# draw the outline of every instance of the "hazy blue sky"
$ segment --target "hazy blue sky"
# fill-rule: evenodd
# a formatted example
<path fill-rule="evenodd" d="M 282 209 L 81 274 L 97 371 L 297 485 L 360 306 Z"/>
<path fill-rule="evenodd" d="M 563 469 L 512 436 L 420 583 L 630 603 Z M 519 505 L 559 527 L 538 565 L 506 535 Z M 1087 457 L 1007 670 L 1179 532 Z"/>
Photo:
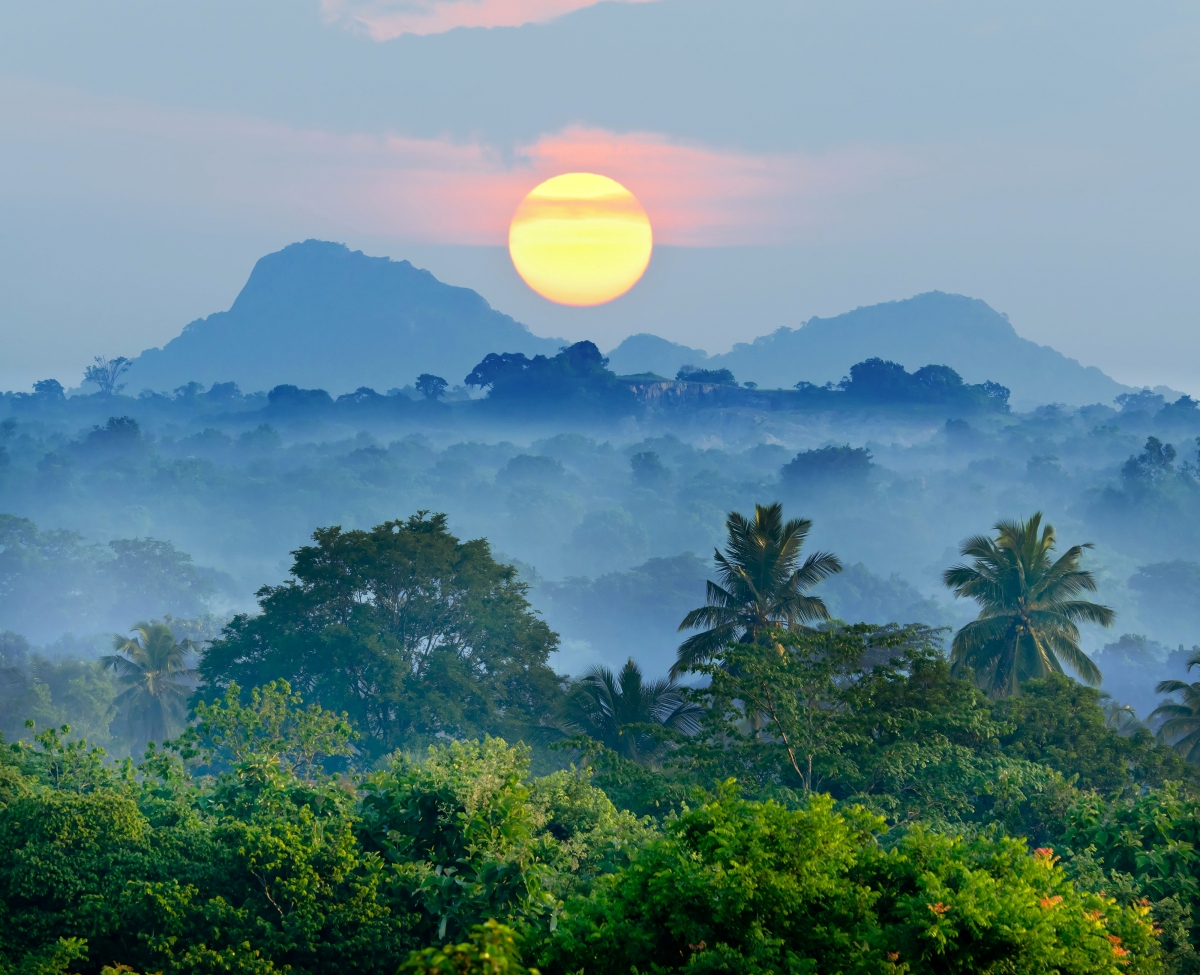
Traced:
<path fill-rule="evenodd" d="M 1009 315 L 1017 330 L 1130 383 L 1165 384 L 1200 393 L 1200 331 L 1197 326 L 1200 9 L 1195 3 L 733 2 L 698 0 L 588 4 L 586 0 L 213 0 L 188 5 L 149 0 L 69 0 L 52 3 L 9 2 L 0 11 L 0 328 L 5 339 L 0 388 L 21 388 L 48 375 L 74 386 L 93 355 L 131 355 L 171 339 L 189 319 L 227 308 L 259 256 L 295 240 L 318 236 L 423 265 L 449 282 L 471 286 L 540 333 L 613 345 L 630 332 L 651 331 L 713 352 L 805 318 L 934 289 L 978 296 Z M 503 248 L 508 218 L 524 193 L 542 179 L 573 168 L 599 171 L 625 182 L 647 206 L 659 245 L 647 276 L 628 296 L 600 309 L 570 310 L 542 301 L 517 279 Z"/>

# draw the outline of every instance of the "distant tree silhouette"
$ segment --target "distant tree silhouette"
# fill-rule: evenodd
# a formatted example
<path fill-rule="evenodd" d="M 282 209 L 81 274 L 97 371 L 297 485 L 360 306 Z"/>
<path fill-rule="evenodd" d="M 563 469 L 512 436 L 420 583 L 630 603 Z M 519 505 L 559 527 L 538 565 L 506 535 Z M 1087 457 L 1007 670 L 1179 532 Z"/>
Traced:
<path fill-rule="evenodd" d="M 109 396 L 114 395 L 124 389 L 126 384 L 116 382 L 120 377 L 131 366 L 131 361 L 123 356 L 110 360 L 97 355 L 94 359 L 95 364 L 86 368 L 83 382 L 98 385 L 100 393 Z"/>
<path fill-rule="evenodd" d="M 630 463 L 633 479 L 639 485 L 649 487 L 659 487 L 670 480 L 670 472 L 662 462 L 656 451 L 639 452 L 633 456 Z"/>
<path fill-rule="evenodd" d="M 555 357 L 536 356 L 531 359 L 520 353 L 491 353 L 480 362 L 465 379 L 466 385 L 489 389 L 487 401 L 492 408 L 526 411 L 551 407 L 609 414 L 634 411 L 637 403 L 629 383 L 618 378 L 608 367 L 608 361 L 593 342 L 582 341 L 563 348 Z"/>
<path fill-rule="evenodd" d="M 676 381 L 723 385 L 737 385 L 734 375 L 729 369 L 720 369 L 714 370 L 698 368 L 690 365 L 685 365 L 677 372 Z"/>
<path fill-rule="evenodd" d="M 426 373 L 417 376 L 415 387 L 427 400 L 436 400 L 442 396 L 449 385 L 447 381 L 441 377 Z"/>
<path fill-rule="evenodd" d="M 65 391 L 61 383 L 54 379 L 47 379 L 38 381 L 33 384 L 34 394 L 37 398 L 52 401 L 60 401 L 65 399 Z"/>
<path fill-rule="evenodd" d="M 866 482 L 873 467 L 871 453 L 865 448 L 852 448 L 847 444 L 839 446 L 829 445 L 818 449 L 801 452 L 781 470 L 781 478 L 786 485 L 809 487 L 833 484 L 862 484 Z"/>
<path fill-rule="evenodd" d="M 1176 458 L 1176 448 L 1170 443 L 1165 444 L 1156 437 L 1149 436 L 1141 454 L 1129 458 L 1122 468 L 1121 473 L 1125 481 L 1142 484 L 1159 482 L 1174 472 L 1174 462 Z"/>

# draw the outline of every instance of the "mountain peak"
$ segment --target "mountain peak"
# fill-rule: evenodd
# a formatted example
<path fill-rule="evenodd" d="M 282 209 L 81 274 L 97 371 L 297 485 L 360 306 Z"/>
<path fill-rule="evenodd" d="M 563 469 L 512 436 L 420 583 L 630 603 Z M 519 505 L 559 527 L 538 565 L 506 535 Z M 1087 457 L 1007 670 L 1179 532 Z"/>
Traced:
<path fill-rule="evenodd" d="M 728 353 L 711 357 L 706 365 L 731 369 L 739 380 L 754 380 L 761 385 L 789 387 L 802 380 L 818 384 L 841 379 L 853 364 L 873 356 L 893 361 L 913 370 L 932 363 L 952 366 L 968 384 L 992 380 L 1011 388 L 1014 405 L 1053 402 L 1080 404 L 1109 401 L 1129 389 L 1094 367 L 1086 367 L 1051 348 L 1020 337 L 1007 317 L 980 299 L 932 290 L 906 299 L 866 306 L 829 318 L 813 317 L 796 329 L 780 328 L 749 343 L 739 343 Z"/>
<path fill-rule="evenodd" d="M 290 245 L 259 260 L 230 309 L 193 322 L 161 349 L 148 350 L 135 360 L 129 374 L 131 386 L 169 389 L 193 380 L 205 383 L 234 380 L 244 389 L 266 389 L 282 383 L 326 388 L 336 393 L 366 385 L 381 389 L 408 384 L 421 372 L 432 372 L 457 385 L 485 353 L 495 350 L 554 355 L 562 341 L 534 336 L 524 325 L 497 311 L 474 290 L 444 284 L 429 272 L 404 261 L 369 256 L 339 243 L 312 239 Z"/>

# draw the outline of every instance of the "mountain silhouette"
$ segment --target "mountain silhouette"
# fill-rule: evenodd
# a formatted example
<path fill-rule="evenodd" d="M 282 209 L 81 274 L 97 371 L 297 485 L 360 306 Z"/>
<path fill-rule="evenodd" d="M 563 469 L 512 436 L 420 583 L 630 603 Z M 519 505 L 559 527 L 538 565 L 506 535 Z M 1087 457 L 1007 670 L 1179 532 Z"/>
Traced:
<path fill-rule="evenodd" d="M 1020 337 L 1006 317 L 981 300 L 934 291 L 908 299 L 864 307 L 827 319 L 813 318 L 797 329 L 783 328 L 704 361 L 705 368 L 729 368 L 740 381 L 753 380 L 761 386 L 789 387 L 801 380 L 820 384 L 841 379 L 853 364 L 873 356 L 894 361 L 912 370 L 928 364 L 945 364 L 956 370 L 967 383 L 998 382 L 1010 388 L 1015 406 L 1059 402 L 1075 405 L 1111 402 L 1115 396 L 1131 390 L 1094 367 L 1087 367 L 1051 348 Z"/>
<path fill-rule="evenodd" d="M 494 309 L 474 290 L 447 285 L 407 262 L 367 256 L 337 243 L 307 239 L 261 258 L 230 309 L 193 322 L 161 349 L 149 349 L 135 359 L 125 380 L 132 392 L 145 388 L 169 390 L 193 380 L 205 384 L 234 381 L 246 391 L 265 390 L 280 384 L 325 388 L 336 395 L 366 385 L 382 391 L 412 383 L 419 373 L 434 373 L 457 385 L 489 351 L 555 355 L 564 341 L 534 336 L 528 328 Z"/>
<path fill-rule="evenodd" d="M 434 373 L 457 385 L 490 352 L 555 355 L 566 342 L 533 335 L 526 326 L 496 310 L 474 290 L 447 285 L 407 262 L 368 256 L 336 243 L 308 239 L 260 259 L 230 309 L 193 322 L 161 349 L 146 350 L 134 362 L 125 380 L 132 391 L 173 389 L 188 382 L 237 382 L 245 391 L 266 390 L 280 384 L 324 388 L 335 395 L 367 385 L 381 391 L 413 383 L 419 373 Z M 1006 318 L 978 299 L 932 291 L 906 300 L 863 307 L 829 319 L 814 318 L 795 329 L 784 327 L 717 356 L 646 333 L 630 336 L 609 354 L 611 368 L 621 376 L 650 371 L 671 379 L 683 364 L 731 370 L 739 381 L 753 381 L 766 388 L 789 388 L 801 380 L 821 384 L 842 379 L 854 363 L 878 356 L 914 370 L 928 364 L 948 364 L 969 384 L 992 380 L 1007 386 L 1017 407 L 1058 401 L 1074 405 L 1108 401 L 1131 388 L 1050 348 L 1020 337 Z"/>
<path fill-rule="evenodd" d="M 627 338 L 608 354 L 610 368 L 619 375 L 629 375 L 650 372 L 672 380 L 682 366 L 698 364 L 708 360 L 709 356 L 706 352 L 647 333 L 640 333 Z"/>
<path fill-rule="evenodd" d="M 822 384 L 841 380 L 853 364 L 874 356 L 893 361 L 913 370 L 928 364 L 949 365 L 968 383 L 999 382 L 1011 390 L 1011 401 L 1018 406 L 1060 402 L 1075 405 L 1111 402 L 1115 396 L 1131 390 L 1094 367 L 1086 367 L 1051 348 L 1020 337 L 1006 317 L 979 299 L 932 291 L 906 300 L 864 307 L 827 319 L 813 318 L 796 329 L 782 327 L 749 343 L 737 343 L 730 352 L 711 356 L 652 335 L 634 335 L 608 354 L 623 374 L 651 371 L 670 377 L 683 364 L 731 370 L 739 381 L 753 381 L 766 388 L 788 388 L 800 381 Z"/>

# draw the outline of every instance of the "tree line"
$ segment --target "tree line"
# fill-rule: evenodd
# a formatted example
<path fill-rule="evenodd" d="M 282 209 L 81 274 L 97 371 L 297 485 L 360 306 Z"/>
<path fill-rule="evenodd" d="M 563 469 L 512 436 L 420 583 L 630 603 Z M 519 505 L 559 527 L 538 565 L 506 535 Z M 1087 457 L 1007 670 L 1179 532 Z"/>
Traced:
<path fill-rule="evenodd" d="M 650 681 L 634 662 L 564 680 L 550 667 L 557 636 L 529 607 L 526 584 L 480 540 L 459 541 L 442 515 L 424 511 L 362 532 L 323 527 L 295 554 L 290 580 L 258 591 L 259 613 L 238 615 L 198 655 L 164 623 L 140 623 L 105 660 L 123 686 L 122 709 L 140 716 L 145 759 L 118 763 L 59 728 L 0 751 L 0 972 L 390 971 L 697 972 L 1193 971 L 1199 810 L 1188 713 L 1170 712 L 1164 741 L 1102 706 L 1096 669 L 1080 648 L 1078 623 L 1111 624 L 1112 611 L 1083 597 L 1096 588 L 1077 544 L 1056 556 L 1056 533 L 1037 515 L 967 541 L 944 582 L 981 611 L 943 650 L 940 632 L 922 626 L 849 624 L 833 619 L 812 586 L 843 569 L 834 553 L 803 551 L 811 525 L 771 504 L 730 517 L 703 605 L 687 615 L 673 675 Z M 1200 698 L 1185 684 L 1183 710 Z"/>

